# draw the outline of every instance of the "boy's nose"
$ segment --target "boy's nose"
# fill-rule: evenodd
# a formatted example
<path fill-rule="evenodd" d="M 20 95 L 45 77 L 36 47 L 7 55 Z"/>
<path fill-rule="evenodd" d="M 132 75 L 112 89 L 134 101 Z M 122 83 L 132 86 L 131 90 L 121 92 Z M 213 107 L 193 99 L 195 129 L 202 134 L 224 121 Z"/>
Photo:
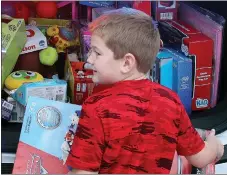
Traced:
<path fill-rule="evenodd" d="M 93 64 L 94 60 L 93 62 L 92 55 L 89 55 L 87 59 L 87 61 L 89 64 Z"/>

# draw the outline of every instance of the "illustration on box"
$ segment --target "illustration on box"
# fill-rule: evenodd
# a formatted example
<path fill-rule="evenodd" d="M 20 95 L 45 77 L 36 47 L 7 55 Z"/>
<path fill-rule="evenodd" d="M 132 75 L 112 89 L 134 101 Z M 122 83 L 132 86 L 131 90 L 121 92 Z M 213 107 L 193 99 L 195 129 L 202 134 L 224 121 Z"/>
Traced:
<path fill-rule="evenodd" d="M 26 26 L 27 41 L 21 53 L 22 54 L 23 54 L 36 51 L 39 50 L 41 50 L 47 48 L 47 40 L 43 33 L 35 26 Z"/>
<path fill-rule="evenodd" d="M 64 165 L 66 161 L 70 150 L 71 150 L 71 147 L 74 139 L 74 135 L 76 131 L 78 122 L 79 121 L 80 111 L 76 111 L 72 116 L 71 114 L 71 123 L 68 130 L 65 135 L 63 144 L 61 146 L 62 151 L 63 155 L 62 153 L 62 158 L 64 163 Z"/>
<path fill-rule="evenodd" d="M 23 123 L 18 147 L 14 166 L 13 170 L 13 174 L 53 174 L 61 174 L 69 172 L 67 165 L 65 163 L 67 159 L 69 152 L 73 142 L 74 137 L 77 127 L 80 115 L 81 106 L 44 99 L 37 97 L 30 97 L 28 100 Z"/>

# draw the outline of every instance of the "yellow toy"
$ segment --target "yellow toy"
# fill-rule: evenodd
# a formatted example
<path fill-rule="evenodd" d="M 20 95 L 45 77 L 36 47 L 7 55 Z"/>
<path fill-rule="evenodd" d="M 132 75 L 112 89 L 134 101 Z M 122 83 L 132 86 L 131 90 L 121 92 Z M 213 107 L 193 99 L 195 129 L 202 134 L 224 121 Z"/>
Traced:
<path fill-rule="evenodd" d="M 27 83 L 34 82 L 43 81 L 43 78 L 44 79 L 42 75 L 36 72 L 21 70 L 19 71 L 17 71 L 12 73 L 7 77 L 5 81 L 5 85 L 8 90 L 13 90 L 19 88 L 22 84 Z"/>
<path fill-rule="evenodd" d="M 51 44 L 55 45 L 56 49 L 58 53 L 63 52 L 65 52 L 67 47 L 74 46 L 78 44 L 78 41 L 74 39 L 73 40 L 71 39 L 70 41 L 70 36 L 71 38 L 75 37 L 71 35 L 71 32 L 68 32 L 66 28 L 60 28 L 56 25 L 49 27 L 46 32 L 47 34 L 47 36 L 51 37 L 49 41 Z"/>

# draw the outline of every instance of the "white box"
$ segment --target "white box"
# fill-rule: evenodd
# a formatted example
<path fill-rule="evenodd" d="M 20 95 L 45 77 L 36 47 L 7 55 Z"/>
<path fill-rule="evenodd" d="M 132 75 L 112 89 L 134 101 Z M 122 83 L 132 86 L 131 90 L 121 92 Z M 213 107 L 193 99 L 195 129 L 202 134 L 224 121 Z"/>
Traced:
<path fill-rule="evenodd" d="M 26 26 L 27 41 L 21 53 L 19 54 L 23 54 L 33 52 L 39 50 L 41 50 L 47 48 L 48 44 L 47 46 L 47 40 L 43 33 L 35 26 Z"/>

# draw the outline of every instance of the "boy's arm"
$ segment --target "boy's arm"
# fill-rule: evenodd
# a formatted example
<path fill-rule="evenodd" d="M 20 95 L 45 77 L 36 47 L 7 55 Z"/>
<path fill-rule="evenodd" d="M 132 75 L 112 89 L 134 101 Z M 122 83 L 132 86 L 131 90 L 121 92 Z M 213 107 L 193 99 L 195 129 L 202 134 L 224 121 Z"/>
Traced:
<path fill-rule="evenodd" d="M 199 168 L 203 168 L 204 167 L 208 164 L 214 161 L 217 155 L 217 141 L 214 141 L 214 139 L 209 140 L 209 138 L 205 143 L 201 138 L 198 133 L 192 125 L 190 120 L 183 106 L 181 106 L 181 113 L 179 125 L 178 142 L 177 147 L 177 151 L 179 155 L 181 155 L 185 156 L 192 165 Z"/>
<path fill-rule="evenodd" d="M 191 156 L 186 156 L 186 159 L 193 165 L 199 168 L 203 168 L 204 167 L 208 164 L 212 162 L 216 159 L 217 151 L 217 146 L 216 142 L 205 141 L 205 147 L 199 152 L 198 153 Z"/>
<path fill-rule="evenodd" d="M 98 172 L 99 170 L 105 146 L 104 141 L 104 133 L 102 123 L 98 112 L 98 107 L 93 105 L 94 104 L 84 104 L 82 108 L 81 115 L 79 121 L 77 130 L 75 134 L 75 136 L 71 150 L 67 159 L 66 164 L 73 169 L 72 174 L 94 174 Z"/>

